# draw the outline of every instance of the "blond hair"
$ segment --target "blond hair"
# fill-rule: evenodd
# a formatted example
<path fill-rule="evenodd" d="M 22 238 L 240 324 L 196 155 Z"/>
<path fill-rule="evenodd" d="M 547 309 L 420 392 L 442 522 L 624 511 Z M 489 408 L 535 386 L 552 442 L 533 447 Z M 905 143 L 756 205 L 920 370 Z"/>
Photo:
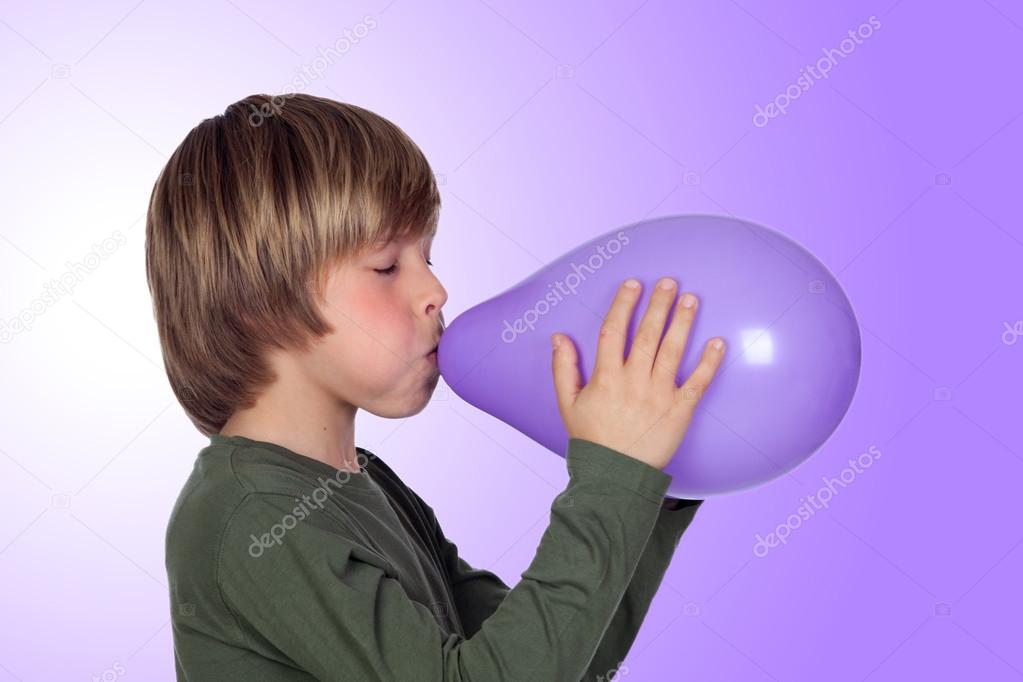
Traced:
<path fill-rule="evenodd" d="M 343 263 L 377 241 L 436 233 L 440 202 L 435 178 L 423 153 L 398 126 L 364 108 L 298 92 L 283 98 L 257 94 L 229 105 L 223 114 L 203 120 L 186 135 L 159 175 L 151 194 L 146 225 L 146 273 L 166 371 L 174 394 L 195 426 L 206 436 L 219 432 L 234 411 L 254 404 L 261 390 L 276 380 L 265 356 L 269 349 L 306 349 L 314 339 L 333 331 L 316 310 L 330 266 Z"/>

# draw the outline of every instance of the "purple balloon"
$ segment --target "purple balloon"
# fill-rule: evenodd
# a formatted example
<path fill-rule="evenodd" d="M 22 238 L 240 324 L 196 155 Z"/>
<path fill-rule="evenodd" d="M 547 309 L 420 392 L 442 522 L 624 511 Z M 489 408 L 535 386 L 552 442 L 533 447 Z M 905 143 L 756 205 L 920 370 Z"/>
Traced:
<path fill-rule="evenodd" d="M 810 457 L 834 432 L 850 405 L 858 381 L 861 358 L 860 331 L 850 302 L 829 270 L 802 246 L 776 231 L 739 219 L 707 215 L 684 215 L 652 219 L 606 233 L 575 248 L 502 293 L 462 313 L 448 326 L 438 349 L 439 369 L 447 384 L 464 400 L 501 420 L 563 457 L 569 437 L 558 411 L 551 369 L 550 335 L 556 331 L 569 335 L 577 350 L 583 383 L 588 382 L 594 363 L 600 326 L 622 281 L 633 276 L 644 286 L 626 335 L 626 356 L 657 279 L 671 276 L 679 283 L 679 293 L 690 291 L 699 296 L 699 307 L 675 384 L 680 385 L 691 374 L 708 339 L 720 335 L 727 343 L 726 355 L 714 381 L 701 398 L 685 438 L 665 471 L 673 476 L 669 494 L 694 500 L 750 488 L 782 475 Z"/>

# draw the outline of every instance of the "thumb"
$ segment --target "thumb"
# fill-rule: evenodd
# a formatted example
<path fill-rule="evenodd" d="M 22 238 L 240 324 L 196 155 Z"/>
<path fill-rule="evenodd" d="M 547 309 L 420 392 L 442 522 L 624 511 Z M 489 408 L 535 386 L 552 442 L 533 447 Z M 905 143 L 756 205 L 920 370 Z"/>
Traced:
<path fill-rule="evenodd" d="M 581 389 L 581 378 L 578 368 L 578 360 L 573 341 L 564 335 L 556 333 L 551 336 L 553 349 L 552 364 L 553 379 L 559 410 L 564 414 L 569 407 L 574 404 L 575 400 Z"/>

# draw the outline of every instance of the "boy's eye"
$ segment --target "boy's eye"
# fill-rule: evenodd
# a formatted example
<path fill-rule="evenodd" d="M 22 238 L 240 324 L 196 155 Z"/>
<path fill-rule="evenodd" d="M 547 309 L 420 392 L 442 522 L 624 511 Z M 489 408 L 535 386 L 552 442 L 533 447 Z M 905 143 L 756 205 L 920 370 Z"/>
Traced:
<path fill-rule="evenodd" d="M 389 267 L 385 269 L 374 269 L 375 271 L 383 276 L 389 276 L 393 274 L 397 269 L 397 261 Z M 433 265 L 432 261 L 428 258 L 426 261 L 428 265 L 432 267 Z"/>

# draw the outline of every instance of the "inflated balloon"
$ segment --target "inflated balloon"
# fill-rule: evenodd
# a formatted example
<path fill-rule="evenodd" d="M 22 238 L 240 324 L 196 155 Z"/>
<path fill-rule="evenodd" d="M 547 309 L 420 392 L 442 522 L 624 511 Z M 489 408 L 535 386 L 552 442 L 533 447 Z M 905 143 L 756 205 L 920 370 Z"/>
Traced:
<path fill-rule="evenodd" d="M 626 335 L 626 358 L 656 281 L 664 275 L 676 279 L 679 293 L 692 291 L 700 302 L 676 382 L 679 386 L 693 371 L 708 340 L 718 335 L 727 342 L 727 352 L 713 382 L 703 394 L 682 445 L 665 471 L 673 476 L 670 495 L 694 499 L 746 489 L 778 477 L 808 459 L 832 435 L 850 405 L 858 381 L 861 355 L 860 331 L 850 303 L 833 275 L 807 250 L 776 231 L 738 219 L 703 214 L 657 218 L 612 231 L 579 246 L 502 293 L 464 312 L 449 324 L 438 348 L 439 369 L 447 384 L 464 400 L 501 420 L 563 457 L 569 437 L 559 414 L 552 377 L 550 335 L 557 330 L 571 338 L 577 350 L 584 385 L 592 374 L 600 327 L 621 283 L 632 276 L 644 285 Z"/>

